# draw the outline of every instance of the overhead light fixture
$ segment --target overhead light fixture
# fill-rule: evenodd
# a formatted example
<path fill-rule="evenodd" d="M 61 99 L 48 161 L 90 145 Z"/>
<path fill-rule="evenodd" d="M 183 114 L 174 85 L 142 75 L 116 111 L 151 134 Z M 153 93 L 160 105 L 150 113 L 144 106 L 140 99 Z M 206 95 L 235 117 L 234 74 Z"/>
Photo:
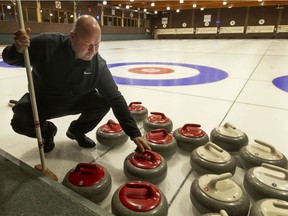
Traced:
<path fill-rule="evenodd" d="M 107 5 L 107 1 L 105 0 L 103 1 L 103 5 Z"/>
<path fill-rule="evenodd" d="M 130 8 L 129 5 L 126 5 L 126 9 L 129 9 Z"/>
<path fill-rule="evenodd" d="M 147 12 L 147 9 L 145 8 L 142 10 L 145 12 Z"/>
<path fill-rule="evenodd" d="M 258 0 L 258 2 L 262 2 L 262 0 Z"/>
<path fill-rule="evenodd" d="M 224 0 L 223 5 L 227 5 L 227 2 L 225 1 Z"/>
<path fill-rule="evenodd" d="M 178 13 L 181 11 L 178 9 L 175 11 Z"/>
<path fill-rule="evenodd" d="M 134 2 L 134 0 L 130 0 L 130 2 Z"/>
<path fill-rule="evenodd" d="M 203 6 L 201 9 L 200 7 L 200 10 L 204 10 Z"/>
<path fill-rule="evenodd" d="M 184 3 L 184 0 L 181 0 L 178 2 L 183 3 Z"/>
<path fill-rule="evenodd" d="M 158 11 L 154 11 L 154 14 L 158 14 Z"/>
<path fill-rule="evenodd" d="M 195 4 L 193 4 L 193 8 L 196 8 L 198 6 Z"/>
<path fill-rule="evenodd" d="M 153 3 L 152 1 L 151 6 L 154 7 L 155 5 L 154 1 Z"/>
<path fill-rule="evenodd" d="M 170 7 L 168 5 L 167 10 L 170 10 Z"/>

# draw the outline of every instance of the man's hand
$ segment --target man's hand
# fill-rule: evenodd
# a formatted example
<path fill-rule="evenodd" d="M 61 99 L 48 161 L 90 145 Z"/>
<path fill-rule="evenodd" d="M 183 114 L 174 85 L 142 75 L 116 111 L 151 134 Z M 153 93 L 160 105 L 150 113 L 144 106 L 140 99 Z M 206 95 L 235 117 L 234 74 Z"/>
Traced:
<path fill-rule="evenodd" d="M 151 148 L 148 144 L 143 137 L 135 137 L 133 140 L 133 141 L 137 146 L 137 150 L 138 150 L 143 153 L 144 151 L 145 153 L 145 149 L 151 150 Z"/>
<path fill-rule="evenodd" d="M 30 45 L 30 39 L 29 34 L 31 30 L 30 28 L 25 29 L 27 30 L 19 29 L 15 32 L 14 31 L 14 36 L 15 44 L 17 52 L 23 54 L 25 49 L 29 47 Z"/>

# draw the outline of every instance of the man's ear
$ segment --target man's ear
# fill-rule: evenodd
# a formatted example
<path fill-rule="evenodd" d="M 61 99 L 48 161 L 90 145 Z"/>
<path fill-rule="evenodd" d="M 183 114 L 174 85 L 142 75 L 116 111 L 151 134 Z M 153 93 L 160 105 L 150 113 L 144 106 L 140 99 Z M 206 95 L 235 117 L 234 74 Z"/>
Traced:
<path fill-rule="evenodd" d="M 75 34 L 72 30 L 70 33 L 70 39 L 74 39 L 75 35 Z"/>

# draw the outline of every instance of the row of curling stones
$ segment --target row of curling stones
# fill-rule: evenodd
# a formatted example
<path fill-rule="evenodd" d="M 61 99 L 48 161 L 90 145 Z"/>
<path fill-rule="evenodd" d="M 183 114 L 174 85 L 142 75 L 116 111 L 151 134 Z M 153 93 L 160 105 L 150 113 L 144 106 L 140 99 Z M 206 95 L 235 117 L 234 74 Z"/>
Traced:
<path fill-rule="evenodd" d="M 263 163 L 261 166 L 252 167 L 245 173 L 244 178 L 243 184 L 246 190 L 254 201 L 257 201 L 264 198 L 273 198 L 288 201 L 288 170 L 278 166 Z"/>
<path fill-rule="evenodd" d="M 225 210 L 229 216 L 245 216 L 248 214 L 250 206 L 250 201 L 249 196 L 245 190 L 239 185 L 231 179 L 232 175 L 231 173 L 224 173 L 219 175 L 215 174 L 208 174 L 197 177 L 192 183 L 190 189 L 190 199 L 193 205 L 197 210 L 201 214 L 212 212 L 220 212 L 221 210 Z"/>
<path fill-rule="evenodd" d="M 119 123 L 117 123 L 114 121 L 110 119 L 109 119 L 107 123 L 99 127 L 96 132 L 96 138 L 99 143 L 106 146 L 113 147 L 118 146 L 123 144 L 128 140 L 128 136 L 123 130 Z"/>
<path fill-rule="evenodd" d="M 84 197 L 95 203 L 97 203 L 101 201 L 107 197 L 111 189 L 111 177 L 106 168 L 98 164 L 80 163 L 74 168 L 70 170 L 65 176 L 63 181 L 63 185 L 78 193 Z"/>
<path fill-rule="evenodd" d="M 237 165 L 242 168 L 247 169 L 255 166 L 259 166 L 263 163 L 266 163 L 286 168 L 288 164 L 287 159 L 284 154 L 280 152 L 272 145 L 268 143 L 256 139 L 254 144 L 249 144 L 249 140 L 247 135 L 242 131 L 230 123 L 228 122 L 221 126 L 220 126 L 212 130 L 210 134 L 210 141 L 214 143 L 234 156 L 237 160 Z"/>
<path fill-rule="evenodd" d="M 112 199 L 111 204 L 112 213 L 117 216 L 168 216 L 168 205 L 167 200 L 165 196 L 161 190 L 154 185 L 149 182 L 141 181 L 131 181 L 121 186 L 117 189 L 113 195 Z"/>
<path fill-rule="evenodd" d="M 124 173 L 127 179 L 132 181 L 137 180 L 146 181 L 155 184 L 159 183 L 163 181 L 167 175 L 167 164 L 165 159 L 159 154 L 150 150 L 147 150 L 143 153 L 139 153 L 136 148 L 136 151 L 130 154 L 125 158 L 124 163 Z"/>
<path fill-rule="evenodd" d="M 172 120 L 163 113 L 159 112 L 151 112 L 149 116 L 147 116 L 147 108 L 143 107 L 140 102 L 135 102 L 130 104 L 130 110 L 133 117 L 139 121 L 143 119 L 143 128 L 147 134 L 148 133 L 154 130 L 160 129 L 164 129 L 168 133 L 172 132 L 173 124 Z M 173 132 L 173 136 L 175 139 L 178 147 L 186 151 L 191 151 L 195 148 L 204 144 L 208 142 L 209 138 L 206 132 L 201 129 L 201 125 L 197 124 L 185 124 L 184 126 L 179 128 Z M 137 110 L 146 110 L 141 113 L 141 118 L 137 118 L 138 116 Z M 156 148 L 156 145 L 151 144 L 150 146 Z M 175 150 L 173 145 L 171 152 Z M 148 143 L 150 138 L 147 137 Z M 149 143 L 157 143 L 153 141 Z M 165 156 L 167 155 L 162 155 Z"/>

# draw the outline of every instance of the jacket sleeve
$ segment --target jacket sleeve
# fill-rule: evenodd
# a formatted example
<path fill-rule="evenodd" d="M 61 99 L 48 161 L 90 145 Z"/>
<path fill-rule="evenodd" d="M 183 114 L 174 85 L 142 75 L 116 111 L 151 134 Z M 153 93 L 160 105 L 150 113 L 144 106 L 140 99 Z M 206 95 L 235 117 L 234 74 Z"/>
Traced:
<path fill-rule="evenodd" d="M 4 48 L 3 52 L 2 53 L 3 61 L 8 64 L 11 65 L 20 66 L 25 67 L 24 55 L 20 53 L 17 52 L 15 44 L 13 44 Z M 41 53 L 43 50 L 43 37 L 40 35 L 38 35 L 30 39 L 30 45 L 28 49 L 29 53 L 30 61 L 31 65 L 33 65 L 38 62 L 40 57 L 41 57 Z"/>
<path fill-rule="evenodd" d="M 24 55 L 17 52 L 15 45 L 14 43 L 13 45 L 12 45 L 5 47 L 5 48 L 2 53 L 3 61 L 8 64 L 11 65 L 20 66 L 24 67 L 25 66 L 24 59 Z"/>
<path fill-rule="evenodd" d="M 137 126 L 137 125 L 132 116 L 125 99 L 119 90 L 105 61 L 105 60 L 101 59 L 99 63 L 99 70 L 101 74 L 99 78 L 99 81 L 97 89 L 99 92 L 103 97 L 110 105 L 115 116 L 119 122 L 119 123 L 127 135 L 132 139 L 141 136 L 141 133 Z"/>

